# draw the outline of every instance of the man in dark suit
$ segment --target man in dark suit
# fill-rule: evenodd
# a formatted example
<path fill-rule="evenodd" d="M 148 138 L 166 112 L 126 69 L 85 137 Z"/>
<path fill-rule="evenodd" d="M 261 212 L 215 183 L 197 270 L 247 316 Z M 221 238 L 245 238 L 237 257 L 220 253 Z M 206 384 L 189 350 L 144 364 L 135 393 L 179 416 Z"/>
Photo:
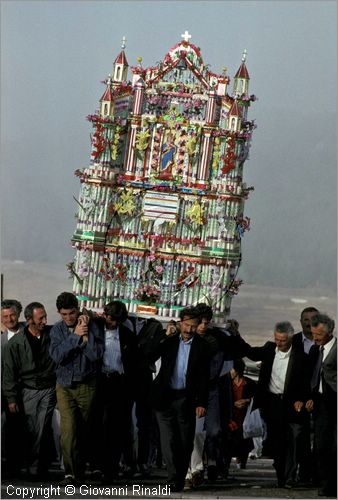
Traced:
<path fill-rule="evenodd" d="M 196 332 L 208 343 L 210 359 L 210 373 L 208 403 L 204 426 L 205 430 L 205 452 L 207 463 L 207 473 L 209 482 L 215 482 L 220 474 L 224 477 L 228 476 L 229 462 L 227 454 L 229 433 L 228 428 L 231 419 L 232 407 L 232 396 L 230 371 L 233 366 L 232 360 L 246 355 L 246 350 L 251 347 L 240 337 L 238 330 L 238 321 L 228 319 L 227 330 L 222 329 L 211 323 L 213 315 L 212 308 L 204 303 L 199 303 L 196 307 L 200 315 L 201 321 Z M 197 484 L 201 474 L 196 474 Z M 192 470 L 193 483 L 196 479 Z M 203 463 L 202 455 L 198 463 Z M 199 453 L 203 454 L 203 448 Z M 196 454 L 194 449 L 194 458 Z"/>
<path fill-rule="evenodd" d="M 267 437 L 276 472 L 279 487 L 293 487 L 295 478 L 297 463 L 295 459 L 294 441 L 300 426 L 307 415 L 304 406 L 310 391 L 309 386 L 309 377 L 308 360 L 306 354 L 300 350 L 292 346 L 293 328 L 289 322 L 285 321 L 276 324 L 274 332 L 274 342 L 267 342 L 263 347 L 251 347 L 246 356 L 255 361 L 262 361 L 256 395 L 254 399 L 254 407 L 260 407 L 267 426 Z"/>
<path fill-rule="evenodd" d="M 173 332 L 169 329 L 164 333 L 155 357 L 161 357 L 161 368 L 153 383 L 153 402 L 160 429 L 161 443 L 163 458 L 167 468 L 168 482 L 172 491 L 179 491 L 183 490 L 186 475 L 193 446 L 196 416 L 201 418 L 205 415 L 208 396 L 209 366 L 209 356 L 207 344 L 196 332 L 199 322 L 198 313 L 195 308 L 185 308 L 180 313 L 179 332 L 173 326 Z"/>
<path fill-rule="evenodd" d="M 295 447 L 296 456 L 299 463 L 298 478 L 298 485 L 309 485 L 312 480 L 313 485 L 317 482 L 316 473 L 314 449 L 311 448 L 311 416 L 309 413 L 309 418 L 304 420 L 303 425 L 299 428 L 299 433 L 296 438 Z M 302 350 L 307 354 L 314 343 L 311 330 L 311 320 L 319 311 L 314 307 L 310 306 L 302 310 L 300 318 L 300 322 L 303 330 L 297 333 L 293 337 L 292 345 Z"/>
<path fill-rule="evenodd" d="M 311 306 L 306 308 L 301 312 L 300 321 L 303 330 L 295 334 L 292 341 L 293 346 L 300 348 L 306 353 L 308 354 L 311 348 L 314 343 L 312 336 L 311 327 L 311 318 L 320 312 L 314 307 Z"/>
<path fill-rule="evenodd" d="M 153 345 L 157 345 L 159 340 L 163 338 L 163 327 L 160 321 L 153 318 L 142 318 L 130 315 L 128 318 L 136 335 L 137 345 L 137 359 L 136 370 L 137 374 L 134 386 L 135 408 L 135 412 L 137 432 L 137 463 L 139 472 L 142 477 L 149 477 L 151 473 L 151 442 L 156 431 L 153 424 L 155 419 L 153 412 L 151 397 L 151 391 L 154 373 L 156 372 L 156 368 L 155 364 L 152 360 L 151 354 Z"/>
<path fill-rule="evenodd" d="M 315 344 L 309 352 L 309 356 L 312 368 L 311 388 L 312 392 L 312 397 L 306 404 L 307 411 L 313 411 L 314 425 L 314 436 L 317 460 L 318 475 L 321 483 L 321 487 L 317 493 L 321 496 L 337 496 L 337 379 L 337 340 L 333 335 L 335 324 L 333 320 L 324 314 L 319 313 L 311 319 L 311 330 Z"/>
<path fill-rule="evenodd" d="M 99 375 L 97 394 L 97 401 L 94 432 L 95 438 L 94 454 L 95 459 L 92 465 L 95 472 L 94 476 L 99 476 L 99 470 L 103 472 L 103 484 L 110 484 L 119 476 L 119 464 L 123 453 L 125 467 L 124 476 L 131 476 L 136 471 L 133 456 L 132 411 L 134 396 L 135 373 L 137 356 L 136 334 L 122 324 L 127 320 L 127 310 L 125 304 L 117 300 L 111 302 L 104 306 L 104 348 L 101 371 Z"/>
<path fill-rule="evenodd" d="M 23 426 L 17 423 L 18 415 L 11 413 L 7 407 L 7 402 L 3 395 L 1 387 L 1 443 L 2 459 L 6 461 L 6 475 L 11 476 L 19 474 L 20 470 L 20 466 L 17 462 L 17 450 L 22 439 L 18 435 L 17 429 Z M 26 323 L 18 321 L 22 310 L 22 306 L 20 302 L 14 299 L 4 299 L 1 303 L 1 349 L 2 353 L 1 360 L 1 379 L 3 382 L 3 362 L 4 354 L 8 341 L 15 335 L 23 331 Z"/>

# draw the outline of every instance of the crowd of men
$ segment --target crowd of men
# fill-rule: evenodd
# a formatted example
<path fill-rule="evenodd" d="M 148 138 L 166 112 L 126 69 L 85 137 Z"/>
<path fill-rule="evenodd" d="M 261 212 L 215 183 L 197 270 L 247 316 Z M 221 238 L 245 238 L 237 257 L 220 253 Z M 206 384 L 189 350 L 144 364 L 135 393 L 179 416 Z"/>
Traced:
<path fill-rule="evenodd" d="M 34 301 L 24 308 L 25 322 L 20 322 L 21 304 L 15 300 L 4 300 L 1 305 L 2 387 L 2 440 L 5 475 L 16 478 L 25 467 L 30 479 L 41 481 L 48 478 L 48 469 L 52 459 L 60 458 L 65 475 L 64 484 L 82 485 L 87 474 L 105 484 L 114 484 L 122 475 L 131 479 L 136 472 L 148 478 L 155 455 L 158 464 L 164 463 L 167 470 L 167 481 L 173 491 L 182 491 L 186 486 L 197 487 L 206 477 L 211 482 L 228 475 L 231 437 L 234 411 L 244 410 L 253 395 L 253 410 L 258 407 L 267 427 L 265 454 L 272 457 L 279 487 L 318 486 L 318 495 L 336 497 L 337 465 L 336 431 L 337 421 L 336 365 L 337 341 L 333 334 L 335 325 L 331 318 L 311 306 L 303 310 L 300 318 L 302 329 L 297 335 L 288 320 L 275 324 L 272 340 L 259 347 L 252 347 L 239 334 L 237 321 L 231 321 L 225 330 L 212 324 L 212 310 L 206 303 L 182 309 L 178 322 L 169 322 L 165 330 L 157 319 L 128 316 L 125 304 L 117 300 L 109 302 L 100 315 L 86 309 L 80 310 L 77 298 L 72 293 L 64 292 L 57 297 L 56 305 L 61 320 L 52 326 L 47 324 L 47 315 L 43 304 Z M 261 362 L 258 383 L 245 399 L 247 381 L 242 378 L 239 400 L 234 404 L 230 371 L 242 357 Z M 24 455 L 17 453 L 19 443 L 25 450 Z"/>

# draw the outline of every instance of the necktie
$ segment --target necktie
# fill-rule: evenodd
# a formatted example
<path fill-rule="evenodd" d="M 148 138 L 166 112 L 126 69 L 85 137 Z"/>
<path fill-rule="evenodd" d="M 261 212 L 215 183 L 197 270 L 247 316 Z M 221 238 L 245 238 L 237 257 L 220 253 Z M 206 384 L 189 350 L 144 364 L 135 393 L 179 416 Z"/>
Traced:
<path fill-rule="evenodd" d="M 311 380 L 311 387 L 312 391 L 318 391 L 320 380 L 321 369 L 323 358 L 323 356 L 324 346 L 320 346 L 320 347 L 316 364 L 314 368 L 314 369 Z"/>

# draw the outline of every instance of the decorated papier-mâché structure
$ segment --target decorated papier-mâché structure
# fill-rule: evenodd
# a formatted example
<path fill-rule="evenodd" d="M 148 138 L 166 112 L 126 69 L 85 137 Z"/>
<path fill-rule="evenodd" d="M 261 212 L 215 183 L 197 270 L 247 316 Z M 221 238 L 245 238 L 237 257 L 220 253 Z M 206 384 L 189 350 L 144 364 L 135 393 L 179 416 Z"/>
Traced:
<path fill-rule="evenodd" d="M 247 119 L 248 108 L 256 96 L 249 95 L 249 75 L 245 64 L 246 50 L 233 81 L 231 95 L 227 94 L 230 78 L 225 67 L 221 75 L 211 72 L 203 60 L 199 48 L 189 42 L 190 36 L 186 31 L 181 40 L 154 67 L 142 68 L 142 58 L 138 57 L 138 65 L 131 68 L 133 81 L 127 81 L 128 65 L 125 53 L 125 38 L 122 44 L 122 50 L 115 60 L 112 73 L 104 83 L 106 87 L 96 112 L 87 118 L 93 125 L 90 166 L 75 172 L 82 184 L 77 206 L 77 225 L 72 240 L 76 253 L 74 260 L 68 267 L 74 278 L 74 291 L 86 307 L 99 308 L 114 298 L 125 302 L 130 312 L 157 314 L 161 319 L 177 318 L 180 308 L 200 302 L 209 303 L 214 308 L 216 322 L 222 323 L 229 313 L 232 296 L 237 293 L 240 282 L 236 275 L 241 261 L 241 238 L 250 225 L 249 217 L 244 217 L 244 202 L 252 188 L 243 183 L 243 166 L 248 154 L 254 122 Z"/>

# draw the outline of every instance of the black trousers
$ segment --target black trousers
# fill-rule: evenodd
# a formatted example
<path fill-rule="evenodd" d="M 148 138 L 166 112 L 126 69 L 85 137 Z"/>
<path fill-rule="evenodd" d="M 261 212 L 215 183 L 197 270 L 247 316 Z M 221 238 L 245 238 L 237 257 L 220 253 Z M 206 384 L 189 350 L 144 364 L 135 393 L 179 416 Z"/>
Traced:
<path fill-rule="evenodd" d="M 28 438 L 26 428 L 25 418 L 23 413 L 23 409 L 18 413 L 9 413 L 7 401 L 4 401 L 5 415 L 4 426 L 2 438 L 4 447 L 4 457 L 6 460 L 4 464 L 4 468 L 2 472 L 4 478 L 6 475 L 13 476 L 19 475 L 20 471 L 24 464 L 27 456 L 28 444 Z M 20 448 L 21 453 L 17 453 Z"/>
<path fill-rule="evenodd" d="M 267 396 L 263 414 L 267 427 L 267 437 L 271 454 L 274 461 L 273 465 L 276 471 L 278 483 L 282 485 L 289 480 L 294 480 L 297 469 L 297 438 L 300 432 L 300 424 L 289 421 L 289 407 L 290 403 L 284 400 L 283 395 L 277 395 L 270 393 Z"/>
<path fill-rule="evenodd" d="M 138 374 L 138 379 L 136 382 L 135 409 L 137 432 L 138 442 L 137 459 L 138 465 L 148 465 L 150 460 L 150 446 L 153 429 L 152 422 L 153 414 L 151 396 L 152 380 L 153 382 L 152 373 L 150 370 L 140 370 Z"/>
<path fill-rule="evenodd" d="M 92 469 L 101 469 L 105 475 L 110 475 L 117 476 L 119 469 L 119 465 L 122 455 L 126 466 L 134 468 L 133 447 L 133 437 L 132 414 L 133 400 L 130 388 L 124 375 L 115 374 L 111 376 L 101 374 L 98 382 L 97 403 L 95 411 L 95 429 L 93 429 L 94 442 L 92 452 Z"/>
<path fill-rule="evenodd" d="M 296 459 L 299 466 L 299 471 L 298 475 L 301 482 L 310 482 L 311 479 L 314 479 L 314 466 L 313 459 L 314 453 L 311 447 L 311 427 L 310 414 L 301 425 L 300 425 L 296 437 Z"/>
<path fill-rule="evenodd" d="M 206 440 L 205 447 L 208 466 L 217 466 L 219 472 L 227 472 L 231 458 L 229 451 L 229 446 L 228 423 L 231 419 L 232 407 L 231 379 L 228 373 L 218 379 L 209 390 L 208 405 L 205 420 Z"/>
<path fill-rule="evenodd" d="M 325 396 L 318 394 L 314 402 L 314 436 L 317 462 L 318 478 L 323 488 L 332 495 L 337 495 L 337 410 L 336 401 L 329 401 Z"/>
<path fill-rule="evenodd" d="M 166 465 L 169 483 L 174 483 L 183 487 L 193 447 L 196 421 L 195 409 L 188 401 L 184 391 L 177 391 L 177 395 L 173 390 L 167 408 L 161 411 L 157 410 L 156 414 L 159 426 L 162 452 L 163 459 Z"/>

